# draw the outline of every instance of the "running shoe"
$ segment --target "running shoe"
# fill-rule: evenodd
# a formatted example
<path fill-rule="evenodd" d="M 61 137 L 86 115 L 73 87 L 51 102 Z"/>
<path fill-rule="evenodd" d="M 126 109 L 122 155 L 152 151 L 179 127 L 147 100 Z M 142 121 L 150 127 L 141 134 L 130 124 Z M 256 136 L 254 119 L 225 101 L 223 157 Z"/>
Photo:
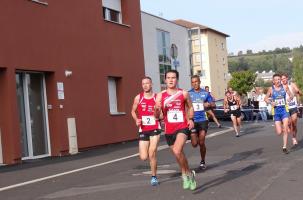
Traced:
<path fill-rule="evenodd" d="M 152 176 L 151 181 L 150 181 L 152 186 L 156 186 L 160 184 L 159 183 L 158 180 L 156 176 Z"/>
<path fill-rule="evenodd" d="M 299 145 L 298 144 L 297 139 L 296 138 L 292 138 L 292 140 L 293 146 Z"/>
<path fill-rule="evenodd" d="M 191 185 L 191 181 L 188 175 L 184 174 L 182 175 L 183 183 L 183 189 L 189 189 Z"/>
<path fill-rule="evenodd" d="M 205 170 L 206 169 L 206 165 L 204 160 L 201 160 L 200 165 L 199 164 L 200 169 Z"/>
<path fill-rule="evenodd" d="M 284 154 L 288 154 L 289 152 L 286 147 L 283 147 L 282 150 Z"/>
<path fill-rule="evenodd" d="M 189 178 L 190 178 L 190 190 L 192 190 L 192 191 L 196 189 L 197 185 L 195 178 L 195 171 L 193 170 Z"/>
<path fill-rule="evenodd" d="M 222 125 L 220 124 L 219 123 L 218 128 L 222 128 Z"/>

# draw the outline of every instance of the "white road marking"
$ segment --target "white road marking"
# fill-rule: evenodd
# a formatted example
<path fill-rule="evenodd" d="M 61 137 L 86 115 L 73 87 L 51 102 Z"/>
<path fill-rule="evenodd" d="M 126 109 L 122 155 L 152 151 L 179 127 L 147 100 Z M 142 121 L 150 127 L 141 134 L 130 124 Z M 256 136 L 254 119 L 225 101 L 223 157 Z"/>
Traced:
<path fill-rule="evenodd" d="M 135 157 L 139 156 L 139 154 L 137 153 L 135 154 L 120 158 L 105 162 L 77 169 L 61 173 L 56 174 L 49 176 L 41 178 L 35 179 L 28 181 L 0 188 L 0 192 L 16 188 L 28 185 L 35 183 L 40 182 L 58 177 L 75 173 L 98 167 L 114 163 L 120 161 Z M 234 129 L 229 127 L 227 130 L 224 130 L 207 135 L 206 138 L 210 138 L 223 134 L 232 130 Z M 167 145 L 163 145 L 158 147 L 158 151 L 163 150 L 169 148 Z M 191 141 L 187 141 L 188 144 Z"/>

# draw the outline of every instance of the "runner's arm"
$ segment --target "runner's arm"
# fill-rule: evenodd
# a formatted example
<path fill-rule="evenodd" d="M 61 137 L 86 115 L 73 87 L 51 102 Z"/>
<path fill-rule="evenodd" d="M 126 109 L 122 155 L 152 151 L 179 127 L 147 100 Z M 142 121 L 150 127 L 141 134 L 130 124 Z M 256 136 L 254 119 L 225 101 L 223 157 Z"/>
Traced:
<path fill-rule="evenodd" d="M 224 112 L 227 112 L 228 110 L 228 105 L 226 104 L 228 104 L 227 100 L 227 96 L 225 96 L 224 99 L 223 104 Z"/>
<path fill-rule="evenodd" d="M 139 126 L 141 123 L 141 119 L 138 119 L 137 112 L 137 110 L 139 102 L 139 98 L 140 98 L 138 94 L 134 99 L 134 101 L 132 107 L 131 114 L 137 126 Z"/>
<path fill-rule="evenodd" d="M 156 119 L 160 119 L 163 118 L 163 115 L 161 111 L 161 104 L 162 96 L 162 92 L 161 92 L 157 94 L 156 99 L 154 111 L 154 115 Z"/>
<path fill-rule="evenodd" d="M 292 86 L 296 94 L 302 96 L 303 94 L 302 92 L 299 88 L 295 83 L 292 83 Z"/>
<path fill-rule="evenodd" d="M 264 101 L 268 104 L 272 104 L 270 105 L 275 106 L 274 102 L 270 102 L 269 100 L 269 96 L 270 98 L 272 94 L 272 89 L 273 88 L 269 87 L 266 95 L 264 99 Z"/>
<path fill-rule="evenodd" d="M 188 128 L 191 129 L 194 127 L 194 123 L 193 120 L 194 116 L 194 112 L 192 103 L 190 99 L 189 93 L 187 91 L 183 90 L 183 94 L 185 101 L 185 103 L 187 108 L 188 124 Z"/>
<path fill-rule="evenodd" d="M 290 91 L 289 87 L 287 87 L 289 86 L 285 87 L 285 89 L 287 93 L 289 96 L 288 102 L 289 101 L 291 101 L 292 100 L 294 96 Z"/>

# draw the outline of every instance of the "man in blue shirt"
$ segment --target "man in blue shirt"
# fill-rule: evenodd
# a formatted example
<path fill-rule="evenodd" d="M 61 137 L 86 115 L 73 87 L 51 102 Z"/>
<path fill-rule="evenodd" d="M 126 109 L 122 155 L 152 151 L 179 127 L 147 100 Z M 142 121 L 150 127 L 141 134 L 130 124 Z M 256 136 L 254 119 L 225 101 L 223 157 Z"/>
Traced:
<path fill-rule="evenodd" d="M 208 128 L 208 120 L 207 115 L 205 111 L 206 108 L 210 107 L 210 102 L 211 104 L 213 100 L 209 93 L 201 88 L 200 86 L 201 80 L 200 82 L 200 77 L 196 75 L 195 75 L 191 77 L 192 90 L 189 90 L 189 94 L 193 105 L 194 111 L 194 127 L 191 131 L 191 142 L 193 147 L 197 147 L 199 144 L 200 148 L 200 153 L 201 157 L 200 168 L 202 169 L 206 169 L 205 159 L 206 153 L 205 138 Z"/>

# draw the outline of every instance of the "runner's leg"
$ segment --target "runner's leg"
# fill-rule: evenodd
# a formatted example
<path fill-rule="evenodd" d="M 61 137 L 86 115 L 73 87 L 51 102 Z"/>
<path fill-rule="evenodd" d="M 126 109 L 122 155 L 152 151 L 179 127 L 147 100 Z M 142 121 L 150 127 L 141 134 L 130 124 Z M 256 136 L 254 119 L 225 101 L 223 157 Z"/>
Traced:
<path fill-rule="evenodd" d="M 176 139 L 174 145 L 171 146 L 171 149 L 176 158 L 177 161 L 181 169 L 181 173 L 184 174 L 189 174 L 190 172 L 188 164 L 188 162 L 183 151 L 183 148 L 187 139 L 187 135 L 186 135 L 183 133 L 179 133 L 178 135 L 177 133 Z"/>
<path fill-rule="evenodd" d="M 237 137 L 239 133 L 238 129 L 236 116 L 231 116 L 231 118 L 234 130 L 235 130 L 236 135 Z"/>
<path fill-rule="evenodd" d="M 150 163 L 151 168 L 152 176 L 156 176 L 157 172 L 157 158 L 156 156 L 158 143 L 160 138 L 160 135 L 154 135 L 156 136 L 151 136 L 150 139 L 150 143 L 148 151 Z"/>
<path fill-rule="evenodd" d="M 206 132 L 205 130 L 201 130 L 199 133 L 199 143 L 200 149 L 201 161 L 205 161 L 206 152 L 206 148 L 205 141 Z"/>
<path fill-rule="evenodd" d="M 297 113 L 293 113 L 295 114 L 291 115 L 290 119 L 291 123 L 291 130 L 293 141 L 293 145 L 296 145 L 297 143 L 297 121 L 298 117 Z"/>
<path fill-rule="evenodd" d="M 144 161 L 148 159 L 148 153 L 149 143 L 151 142 L 147 141 L 140 140 L 139 143 L 139 155 L 140 159 Z"/>

